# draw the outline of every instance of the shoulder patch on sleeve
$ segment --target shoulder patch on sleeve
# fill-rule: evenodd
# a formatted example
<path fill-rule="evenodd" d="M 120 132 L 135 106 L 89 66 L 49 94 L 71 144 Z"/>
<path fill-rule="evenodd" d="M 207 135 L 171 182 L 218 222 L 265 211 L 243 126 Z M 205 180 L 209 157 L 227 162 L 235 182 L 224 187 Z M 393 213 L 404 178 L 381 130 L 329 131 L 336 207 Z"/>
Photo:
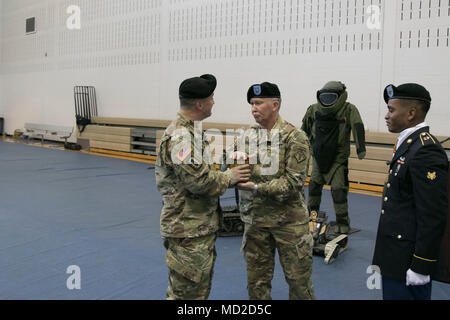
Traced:
<path fill-rule="evenodd" d="M 191 146 L 187 145 L 183 145 L 185 146 L 181 147 L 177 154 L 177 158 L 182 162 L 187 159 L 187 158 L 192 152 Z"/>
<path fill-rule="evenodd" d="M 296 152 L 294 155 L 295 160 L 299 163 L 303 162 L 306 158 L 306 156 L 304 152 Z"/>

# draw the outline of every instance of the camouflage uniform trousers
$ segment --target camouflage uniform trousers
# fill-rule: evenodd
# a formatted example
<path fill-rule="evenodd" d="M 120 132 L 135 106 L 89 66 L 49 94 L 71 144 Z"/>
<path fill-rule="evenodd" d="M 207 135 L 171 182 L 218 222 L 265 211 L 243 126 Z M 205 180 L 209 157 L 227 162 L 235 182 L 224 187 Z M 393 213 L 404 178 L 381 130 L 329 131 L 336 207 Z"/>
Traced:
<path fill-rule="evenodd" d="M 344 164 L 339 166 L 331 179 L 330 183 L 335 213 L 336 215 L 337 228 L 336 232 L 347 233 L 350 231 L 350 219 L 348 213 L 348 193 L 349 189 L 348 170 L 348 165 Z M 319 211 L 321 202 L 323 186 L 327 183 L 317 167 L 313 167 L 311 177 L 311 181 L 309 185 L 308 208 L 312 211 Z"/>
<path fill-rule="evenodd" d="M 164 238 L 164 245 L 167 250 L 166 259 L 166 263 L 169 269 L 169 283 L 166 296 L 167 300 L 204 300 L 208 299 L 210 293 L 213 274 L 213 270 L 216 257 L 215 242 L 218 234 L 211 234 L 206 236 L 194 238 Z"/>
<path fill-rule="evenodd" d="M 277 249 L 286 280 L 289 286 L 289 300 L 311 300 L 315 299 L 313 286 L 311 278 L 313 261 L 312 257 L 313 239 L 309 231 L 308 224 L 300 225 L 289 225 L 265 228 L 252 225 L 246 224 L 243 239 L 243 249 L 247 267 L 248 294 L 250 300 L 271 300 L 271 282 L 273 278 L 275 262 L 275 250 Z"/>

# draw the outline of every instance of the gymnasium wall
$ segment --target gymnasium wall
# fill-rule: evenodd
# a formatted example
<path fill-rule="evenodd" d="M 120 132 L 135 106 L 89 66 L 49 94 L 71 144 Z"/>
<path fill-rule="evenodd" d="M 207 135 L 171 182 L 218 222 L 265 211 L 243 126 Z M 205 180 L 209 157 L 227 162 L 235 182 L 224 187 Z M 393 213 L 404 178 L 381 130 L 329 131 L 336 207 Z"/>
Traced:
<path fill-rule="evenodd" d="M 330 80 L 341 80 L 347 85 L 351 102 L 358 106 L 368 130 L 386 132 L 384 117 L 386 110 L 381 91 L 389 83 L 419 82 L 429 89 L 434 100 L 428 120 L 434 134 L 449 135 L 450 114 L 446 98 L 450 81 L 450 0 L 185 0 L 2 0 L 0 12 L 1 48 L 0 113 L 4 113 L 6 130 L 9 134 L 27 122 L 61 125 L 75 125 L 73 87 L 77 85 L 91 85 L 96 87 L 99 116 L 113 117 L 173 119 L 178 108 L 177 93 L 180 82 L 188 77 L 211 73 L 217 76 L 219 84 L 215 97 L 214 113 L 209 122 L 253 123 L 245 93 L 251 84 L 267 81 L 278 83 L 283 94 L 282 117 L 298 126 L 308 106 L 315 101 L 315 92 Z M 67 25 L 74 15 L 67 10 L 72 4 L 80 8 L 80 29 L 70 30 Z M 25 35 L 25 19 L 36 16 L 37 33 Z"/>

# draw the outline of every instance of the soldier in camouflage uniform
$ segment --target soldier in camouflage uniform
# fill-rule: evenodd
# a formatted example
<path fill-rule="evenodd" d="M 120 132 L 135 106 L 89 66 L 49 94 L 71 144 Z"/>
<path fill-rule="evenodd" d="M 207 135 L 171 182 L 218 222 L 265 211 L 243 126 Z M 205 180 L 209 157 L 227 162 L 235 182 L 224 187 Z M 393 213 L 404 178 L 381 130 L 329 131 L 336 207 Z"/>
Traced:
<path fill-rule="evenodd" d="M 313 240 L 308 228 L 309 217 L 304 197 L 303 188 L 307 174 L 307 165 L 310 154 L 310 148 L 308 139 L 304 132 L 285 121 L 279 115 L 281 96 L 277 85 L 265 82 L 251 87 L 248 92 L 248 101 L 252 106 L 252 113 L 258 125 L 252 127 L 245 144 L 247 154 L 253 154 L 248 144 L 258 140 L 258 154 L 261 164 L 251 165 L 252 173 L 249 182 L 238 184 L 242 191 L 241 210 L 241 218 L 246 223 L 242 246 L 247 266 L 248 292 L 250 300 L 264 300 L 271 299 L 271 281 L 273 277 L 275 261 L 275 250 L 278 250 L 280 260 L 289 288 L 289 299 L 315 299 L 311 278 L 312 268 L 312 254 Z M 263 158 L 268 157 L 273 158 L 274 153 L 278 159 L 278 164 L 275 171 L 265 171 L 270 164 Z M 268 142 L 257 139 L 264 130 L 268 130 Z"/>
<path fill-rule="evenodd" d="M 350 134 L 353 132 L 358 158 L 363 159 L 366 153 L 365 142 L 365 131 L 363 123 L 357 108 L 352 104 L 347 102 L 348 95 L 344 83 L 332 81 L 326 84 L 322 90 L 318 91 L 317 96 L 318 103 L 309 107 L 302 121 L 302 128 L 309 137 L 312 147 L 312 171 L 309 189 L 308 207 L 311 212 L 318 212 L 320 207 L 323 185 L 330 185 L 336 217 L 336 233 L 350 233 L 350 220 L 348 216 L 348 192 L 349 188 L 348 173 L 348 159 L 350 155 Z"/>
<path fill-rule="evenodd" d="M 224 193 L 228 187 L 232 186 L 239 182 L 248 180 L 250 173 L 248 165 L 240 166 L 230 169 L 225 172 L 216 171 L 215 167 L 212 162 L 206 161 L 203 155 L 208 153 L 208 146 L 201 132 L 194 132 L 194 121 L 200 121 L 210 116 L 212 107 L 214 103 L 213 94 L 216 87 L 216 78 L 210 74 L 185 80 L 180 87 L 180 101 L 181 107 L 176 120 L 169 125 L 161 139 L 156 165 L 156 179 L 157 187 L 162 195 L 163 201 L 160 223 L 161 234 L 164 240 L 164 245 L 167 250 L 166 263 L 169 269 L 169 285 L 167 291 L 167 300 L 188 300 L 207 299 L 210 292 L 214 264 L 216 256 L 215 245 L 216 236 L 219 226 L 218 197 Z M 195 141 L 195 136 L 200 137 L 199 141 Z"/>

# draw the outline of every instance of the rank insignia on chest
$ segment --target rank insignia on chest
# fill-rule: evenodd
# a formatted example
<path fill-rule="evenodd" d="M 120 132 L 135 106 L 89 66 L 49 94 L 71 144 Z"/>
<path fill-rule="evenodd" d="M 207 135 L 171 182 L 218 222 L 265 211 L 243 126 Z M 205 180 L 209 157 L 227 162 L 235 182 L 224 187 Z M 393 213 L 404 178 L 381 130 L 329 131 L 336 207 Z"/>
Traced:
<path fill-rule="evenodd" d="M 191 154 L 192 150 L 190 146 L 183 146 L 178 153 L 177 158 L 182 162 Z"/>
<path fill-rule="evenodd" d="M 427 178 L 432 181 L 436 179 L 437 177 L 437 176 L 436 172 L 428 172 Z"/>

